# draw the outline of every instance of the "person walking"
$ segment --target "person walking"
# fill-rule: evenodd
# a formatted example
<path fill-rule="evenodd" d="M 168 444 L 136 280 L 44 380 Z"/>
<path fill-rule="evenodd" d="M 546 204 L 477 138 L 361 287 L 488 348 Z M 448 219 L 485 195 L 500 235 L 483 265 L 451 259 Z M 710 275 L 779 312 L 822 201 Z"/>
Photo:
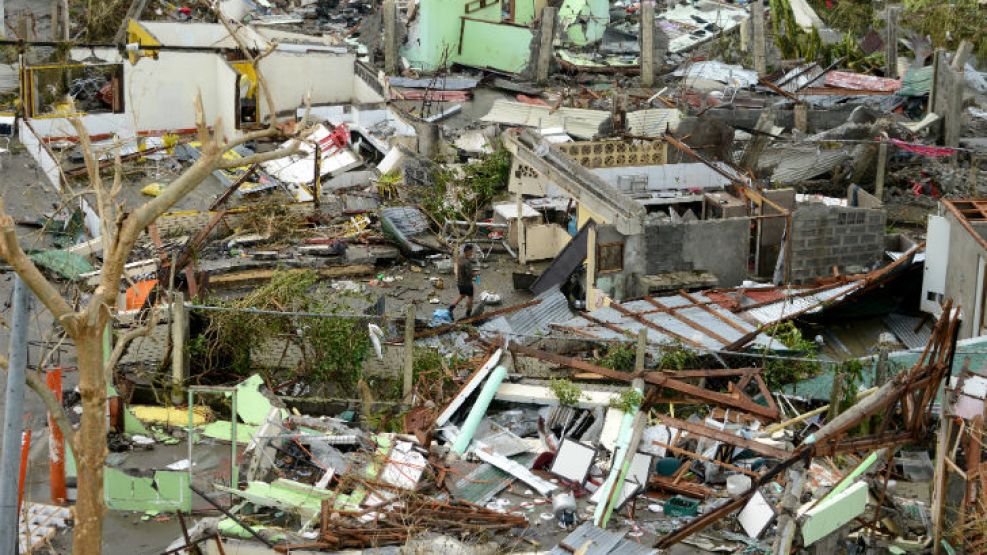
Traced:
<path fill-rule="evenodd" d="M 474 278 L 477 274 L 472 260 L 474 255 L 474 245 L 468 244 L 463 248 L 462 255 L 456 264 L 457 282 L 459 295 L 455 301 L 449 306 L 450 317 L 454 318 L 454 311 L 457 306 L 462 300 L 466 299 L 466 315 L 463 317 L 469 317 L 472 313 L 474 293 Z"/>

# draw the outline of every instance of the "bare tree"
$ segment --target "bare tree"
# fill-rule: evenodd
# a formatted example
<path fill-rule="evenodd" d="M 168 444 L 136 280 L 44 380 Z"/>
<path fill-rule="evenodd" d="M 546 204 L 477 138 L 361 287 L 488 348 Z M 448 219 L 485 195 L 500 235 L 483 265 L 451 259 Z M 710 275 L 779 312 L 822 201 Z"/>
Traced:
<path fill-rule="evenodd" d="M 83 412 L 79 429 L 74 431 L 61 407 L 38 375 L 28 372 L 28 385 L 38 393 L 62 430 L 77 459 L 78 489 L 73 536 L 73 553 L 88 554 L 101 553 L 103 504 L 103 467 L 107 451 L 106 430 L 106 402 L 107 380 L 128 341 L 146 332 L 142 329 L 133 330 L 120 338 L 105 365 L 102 338 L 105 327 L 118 313 L 117 299 L 125 265 L 139 237 L 149 225 L 197 187 L 215 170 L 242 167 L 291 155 L 299 148 L 299 141 L 292 141 L 282 148 L 233 160 L 224 159 L 223 154 L 236 146 L 259 139 L 279 136 L 273 101 L 257 66 L 260 89 L 271 109 L 267 127 L 232 139 L 222 136 L 222 118 L 217 118 L 211 130 L 206 124 L 200 96 L 194 99 L 198 140 L 201 145 L 201 156 L 165 187 L 161 194 L 131 211 L 126 211 L 118 198 L 122 188 L 123 172 L 118 148 L 110 185 L 104 182 L 84 123 L 78 118 L 72 120 L 84 157 L 88 179 L 86 194 L 92 201 L 100 218 L 103 263 L 97 285 L 86 303 L 77 310 L 42 273 L 22 249 L 13 218 L 6 213 L 0 196 L 0 257 L 13 268 L 75 344 Z M 307 132 L 304 121 L 295 137 Z M 247 53 L 249 60 L 255 65 L 259 58 Z M 6 361 L 0 356 L 0 366 L 6 367 Z"/>

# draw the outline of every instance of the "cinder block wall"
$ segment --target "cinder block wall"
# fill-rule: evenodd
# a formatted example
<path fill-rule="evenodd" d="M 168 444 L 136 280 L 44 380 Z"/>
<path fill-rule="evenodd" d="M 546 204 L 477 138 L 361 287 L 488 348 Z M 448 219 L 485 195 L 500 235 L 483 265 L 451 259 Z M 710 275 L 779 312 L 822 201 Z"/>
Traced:
<path fill-rule="evenodd" d="M 717 276 L 721 287 L 740 285 L 747 276 L 750 250 L 750 219 L 745 217 L 672 223 L 666 220 L 651 220 L 645 224 L 645 241 L 647 257 L 646 273 L 650 275 L 674 271 L 707 271 Z"/>
<path fill-rule="evenodd" d="M 884 248 L 884 233 L 886 221 L 886 210 L 828 206 L 818 203 L 802 204 L 793 214 L 793 231 L 791 253 L 790 280 L 794 283 L 808 282 L 818 277 L 832 275 L 832 267 L 836 265 L 843 274 L 849 266 L 871 268 L 882 259 Z"/>

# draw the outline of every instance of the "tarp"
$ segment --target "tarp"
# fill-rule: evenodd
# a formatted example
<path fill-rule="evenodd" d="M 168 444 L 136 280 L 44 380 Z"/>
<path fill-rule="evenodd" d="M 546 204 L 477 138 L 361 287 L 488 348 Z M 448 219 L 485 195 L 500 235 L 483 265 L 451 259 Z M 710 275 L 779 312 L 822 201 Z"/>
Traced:
<path fill-rule="evenodd" d="M 831 71 L 825 77 L 825 86 L 854 90 L 885 92 L 891 93 L 899 90 L 902 86 L 902 80 L 879 77 L 851 72 Z"/>
<path fill-rule="evenodd" d="M 30 255 L 30 258 L 39 266 L 54 273 L 63 278 L 75 281 L 81 279 L 81 274 L 94 271 L 95 269 L 85 256 L 77 253 L 59 250 L 48 250 L 39 252 Z"/>

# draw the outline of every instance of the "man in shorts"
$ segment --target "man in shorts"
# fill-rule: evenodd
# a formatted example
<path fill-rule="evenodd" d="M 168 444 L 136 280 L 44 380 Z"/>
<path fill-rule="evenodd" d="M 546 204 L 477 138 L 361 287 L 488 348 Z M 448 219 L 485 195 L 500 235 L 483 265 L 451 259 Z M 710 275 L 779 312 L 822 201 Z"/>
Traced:
<path fill-rule="evenodd" d="M 474 292 L 473 280 L 476 273 L 472 259 L 474 254 L 474 248 L 472 244 L 467 244 L 463 249 L 462 255 L 459 260 L 456 268 L 459 297 L 450 305 L 449 309 L 450 315 L 454 318 L 453 314 L 456 307 L 465 297 L 466 300 L 466 313 L 465 317 L 469 317 L 472 313 Z"/>

